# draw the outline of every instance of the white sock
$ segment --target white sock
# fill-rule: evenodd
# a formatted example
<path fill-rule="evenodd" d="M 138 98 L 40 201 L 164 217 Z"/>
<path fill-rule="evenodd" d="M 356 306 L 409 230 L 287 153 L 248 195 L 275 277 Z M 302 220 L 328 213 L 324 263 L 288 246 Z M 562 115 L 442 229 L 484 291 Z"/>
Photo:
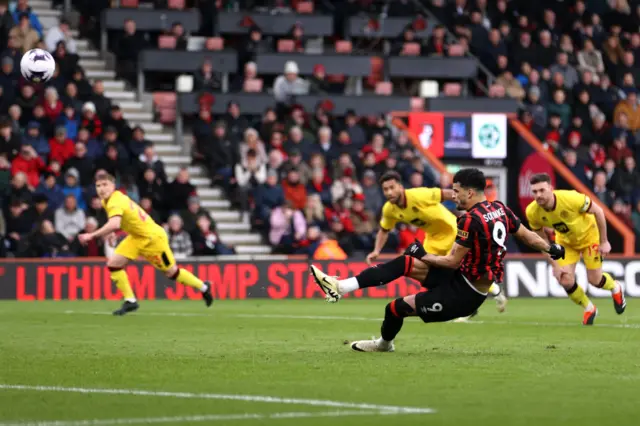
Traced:
<path fill-rule="evenodd" d="M 594 309 L 595 308 L 592 302 L 589 302 L 589 303 L 585 309 L 585 311 L 590 311 Z"/>
<path fill-rule="evenodd" d="M 376 340 L 376 344 L 377 346 L 382 348 L 386 348 L 390 347 L 392 342 L 390 341 L 386 341 L 381 337 L 377 339 Z"/>
<path fill-rule="evenodd" d="M 137 299 L 135 298 L 128 298 L 124 300 L 127 302 L 134 303 L 138 302 L 137 301 Z"/>
<path fill-rule="evenodd" d="M 208 285 L 204 283 L 203 283 L 202 287 L 200 289 L 201 292 L 203 293 L 207 291 L 208 287 Z"/>
<path fill-rule="evenodd" d="M 360 288 L 359 285 L 358 281 L 356 277 L 351 277 L 346 279 L 338 281 L 338 289 L 341 295 L 347 294 L 347 293 L 358 290 Z"/>
<path fill-rule="evenodd" d="M 489 292 L 494 297 L 499 295 L 502 291 L 500 287 L 497 283 L 493 283 L 490 287 Z"/>
<path fill-rule="evenodd" d="M 616 294 L 622 291 L 622 285 L 618 282 L 616 280 L 616 284 L 613 290 L 612 289 L 612 294 Z"/>

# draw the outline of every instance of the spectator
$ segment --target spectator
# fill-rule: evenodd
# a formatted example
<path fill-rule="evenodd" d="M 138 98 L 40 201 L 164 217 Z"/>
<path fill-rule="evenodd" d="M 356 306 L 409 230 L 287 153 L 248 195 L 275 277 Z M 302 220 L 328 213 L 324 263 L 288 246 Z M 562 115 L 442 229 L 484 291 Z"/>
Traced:
<path fill-rule="evenodd" d="M 59 42 L 62 41 L 65 43 L 68 52 L 72 54 L 77 54 L 77 50 L 76 43 L 71 34 L 69 22 L 64 18 L 59 21 L 58 25 L 53 27 L 48 30 L 44 41 L 47 49 L 50 52 L 54 52 Z"/>
<path fill-rule="evenodd" d="M 240 163 L 246 163 L 247 158 L 247 154 L 249 150 L 254 150 L 256 153 L 259 162 L 267 162 L 268 159 L 264 144 L 259 138 L 259 134 L 256 130 L 252 128 L 248 128 L 244 133 L 244 142 L 240 144 Z"/>
<path fill-rule="evenodd" d="M 55 51 L 53 54 L 57 66 L 59 70 L 59 76 L 54 75 L 54 77 L 60 77 L 59 84 L 55 84 L 58 90 L 63 90 L 64 84 L 66 80 L 70 79 L 75 70 L 78 65 L 79 60 L 79 56 L 69 53 L 64 41 L 59 41 Z M 48 84 L 52 85 L 51 80 Z"/>
<path fill-rule="evenodd" d="M 279 177 L 277 172 L 273 170 L 268 170 L 265 183 L 257 187 L 255 191 L 254 199 L 256 207 L 255 212 L 255 217 L 260 225 L 269 221 L 272 210 L 279 206 L 281 206 L 285 201 L 283 189 L 279 184 Z"/>
<path fill-rule="evenodd" d="M 566 102 L 566 96 L 564 90 L 556 90 L 553 94 L 553 102 L 547 105 L 547 110 L 550 116 L 554 114 L 560 117 L 561 126 L 564 129 L 568 127 L 570 122 L 571 114 L 571 110 L 570 106 Z"/>
<path fill-rule="evenodd" d="M 332 240 L 325 234 L 321 232 L 320 228 L 316 226 L 312 226 L 308 230 L 303 253 L 316 260 L 346 260 L 348 256 L 340 246 L 336 240 Z"/>
<path fill-rule="evenodd" d="M 624 50 L 621 45 L 619 39 L 617 35 L 611 34 L 607 39 L 602 49 L 604 54 L 603 57 L 605 68 L 608 74 L 615 75 L 616 67 L 622 62 L 624 54 Z"/>
<path fill-rule="evenodd" d="M 572 89 L 574 85 L 579 82 L 579 77 L 577 72 L 575 68 L 569 64 L 568 57 L 567 53 L 561 51 L 557 55 L 557 62 L 550 67 L 550 72 L 554 75 L 557 73 L 563 76 L 565 88 Z"/>
<path fill-rule="evenodd" d="M 79 120 L 77 116 L 76 117 L 76 112 L 72 106 L 66 106 L 63 111 L 63 114 L 57 119 L 57 124 L 65 127 L 68 137 L 73 140 L 77 139 L 79 128 Z"/>
<path fill-rule="evenodd" d="M 50 147 L 50 155 L 49 157 L 50 161 L 55 161 L 63 165 L 70 158 L 74 155 L 75 149 L 73 141 L 67 137 L 66 128 L 59 125 L 56 129 L 54 138 L 50 139 L 49 143 Z"/>
<path fill-rule="evenodd" d="M 15 24 L 13 17 L 9 11 L 7 2 L 0 2 L 0 45 L 3 49 L 7 45 L 9 37 L 9 33 L 11 29 Z"/>
<path fill-rule="evenodd" d="M 327 164 L 332 165 L 334 161 L 338 158 L 339 154 L 339 150 L 337 145 L 333 143 L 332 135 L 332 131 L 330 127 L 325 126 L 318 129 L 318 139 L 317 144 L 318 146 L 316 150 L 326 159 Z"/>
<path fill-rule="evenodd" d="M 63 206 L 58 208 L 55 212 L 55 227 L 56 231 L 65 237 L 70 243 L 74 240 L 76 236 L 85 226 L 86 217 L 84 211 L 78 207 L 77 200 L 73 194 L 68 194 L 65 198 Z"/>
<path fill-rule="evenodd" d="M 607 177 L 605 171 L 597 171 L 594 175 L 592 188 L 593 192 L 603 204 L 610 208 L 613 204 L 614 198 L 614 194 L 607 187 Z"/>
<path fill-rule="evenodd" d="M 326 79 L 326 70 L 323 64 L 316 64 L 313 69 L 313 73 L 309 80 L 309 93 L 315 95 L 319 95 L 326 94 L 330 92 L 330 83 Z"/>
<path fill-rule="evenodd" d="M 6 119 L 0 119 L 0 154 L 6 157 L 10 161 L 14 159 L 16 155 L 20 152 L 20 147 L 22 142 L 19 134 L 13 133 L 11 122 Z"/>
<path fill-rule="evenodd" d="M 248 39 L 239 50 L 239 56 L 238 54 L 239 64 L 238 69 L 242 68 L 244 64 L 250 61 L 255 61 L 256 55 L 260 53 L 267 53 L 273 50 L 268 40 L 263 39 L 261 30 L 258 26 L 254 25 L 249 28 L 249 34 Z"/>
<path fill-rule="evenodd" d="M 185 231 L 183 227 L 183 219 L 177 214 L 169 216 L 168 223 L 168 229 L 167 231 L 169 239 L 169 244 L 173 252 L 176 259 L 185 259 L 193 254 L 193 246 L 191 238 L 188 232 Z"/>
<path fill-rule="evenodd" d="M 199 199 L 197 196 L 192 196 L 188 199 L 186 208 L 181 210 L 180 215 L 183 221 L 183 228 L 191 234 L 196 230 L 198 217 L 205 215 L 209 221 L 211 230 L 216 232 L 216 226 L 215 222 L 208 212 L 203 208 L 201 207 Z"/>
<path fill-rule="evenodd" d="M 553 46 L 552 41 L 552 35 L 547 29 L 540 31 L 539 35 L 539 39 L 540 43 L 537 49 L 536 62 L 538 66 L 545 68 L 551 67 L 556 56 L 557 49 Z"/>
<path fill-rule="evenodd" d="M 75 112 L 81 112 L 83 104 L 79 97 L 78 87 L 75 83 L 71 81 L 66 83 L 64 93 L 61 98 L 65 107 L 72 107 Z"/>
<path fill-rule="evenodd" d="M 20 121 L 22 113 L 20 106 L 16 105 L 11 105 L 8 110 L 8 117 L 11 121 L 12 131 L 16 134 L 20 134 L 21 130 Z"/>
<path fill-rule="evenodd" d="M 620 164 L 625 158 L 629 157 L 633 157 L 633 153 L 627 146 L 627 142 L 625 133 L 620 133 L 614 137 L 612 146 L 609 148 L 608 153 L 609 157 L 616 163 L 614 164 Z"/>
<path fill-rule="evenodd" d="M 129 145 L 129 149 L 134 159 L 135 158 L 139 158 L 139 156 L 143 154 L 145 147 L 151 143 L 145 136 L 145 130 L 140 126 L 136 126 L 132 132 L 132 137 L 131 142 Z"/>
<path fill-rule="evenodd" d="M 21 245 L 24 246 L 26 238 L 33 226 L 26 214 L 27 205 L 22 201 L 18 199 L 13 199 L 10 204 L 8 213 L 5 218 L 5 229 L 6 234 L 5 239 L 8 251 L 15 253 L 19 251 Z"/>
<path fill-rule="evenodd" d="M 277 77 L 274 83 L 273 90 L 275 100 L 279 103 L 288 104 L 292 104 L 292 97 L 309 94 L 309 83 L 302 78 L 298 76 L 299 71 L 297 63 L 293 61 L 288 61 L 285 65 L 284 74 Z"/>
<path fill-rule="evenodd" d="M 241 115 L 239 104 L 236 102 L 232 101 L 228 103 L 227 112 L 224 119 L 227 125 L 227 133 L 232 142 L 240 142 L 245 137 L 245 131 L 249 128 L 249 124 L 246 118 Z"/>
<path fill-rule="evenodd" d="M 312 171 L 310 167 L 303 161 L 301 153 L 297 150 L 293 150 L 290 154 L 286 163 L 285 162 L 282 167 L 284 170 L 295 169 L 299 171 L 300 175 L 301 183 L 306 186 L 312 177 Z"/>
<path fill-rule="evenodd" d="M 139 174 L 143 173 L 146 169 L 151 168 L 154 170 L 157 179 L 160 179 L 161 183 L 165 183 L 167 180 L 164 164 L 156 154 L 154 145 L 151 143 L 145 147 L 143 152 L 138 158 L 139 165 L 138 166 Z"/>
<path fill-rule="evenodd" d="M 104 95 L 105 91 L 104 86 L 104 82 L 101 80 L 95 80 L 93 84 L 92 91 L 89 97 L 90 102 L 92 102 L 95 107 L 95 111 L 99 117 L 108 117 L 112 108 L 112 103 L 110 99 Z"/>
<path fill-rule="evenodd" d="M 593 40 L 589 39 L 585 39 L 583 43 L 583 49 L 578 53 L 577 57 L 581 71 L 588 71 L 595 74 L 601 74 L 605 72 L 604 62 L 600 51 L 595 49 Z"/>
<path fill-rule="evenodd" d="M 57 90 L 53 87 L 46 87 L 43 104 L 45 114 L 51 122 L 51 123 L 55 123 L 57 121 L 63 110 L 63 104 L 59 98 Z"/>
<path fill-rule="evenodd" d="M 24 53 L 36 47 L 40 39 L 40 35 L 38 31 L 32 27 L 31 21 L 28 13 L 22 13 L 19 17 L 17 26 L 11 29 L 8 37 L 16 39 L 19 49 Z"/>
<path fill-rule="evenodd" d="M 67 257 L 71 256 L 69 241 L 61 234 L 56 231 L 50 220 L 45 220 L 40 223 L 36 232 L 31 237 L 29 243 L 29 249 L 28 254 L 32 257 L 49 257 L 53 258 L 60 257 Z"/>
<path fill-rule="evenodd" d="M 313 168 L 312 171 L 311 180 L 307 187 L 307 192 L 310 196 L 315 194 L 319 195 L 321 200 L 324 205 L 329 206 L 332 204 L 331 192 L 330 191 L 330 186 L 327 182 L 325 175 L 325 170 L 321 168 Z"/>
<path fill-rule="evenodd" d="M 193 253 L 196 256 L 212 256 L 219 255 L 234 254 L 234 251 L 225 245 L 220 241 L 218 236 L 211 228 L 212 223 L 207 215 L 199 215 L 197 221 L 197 225 L 196 230 L 192 233 Z"/>
<path fill-rule="evenodd" d="M 77 237 L 77 233 L 71 245 L 71 251 L 76 255 L 80 257 L 100 257 L 103 253 L 103 241 L 99 238 L 93 239 L 85 244 L 81 244 Z M 94 217 L 88 217 L 85 222 L 85 226 L 81 233 L 90 233 L 96 231 L 98 228 L 98 220 Z"/>
<path fill-rule="evenodd" d="M 170 34 L 176 38 L 176 43 L 175 50 L 186 50 L 187 48 L 188 40 L 184 30 L 184 26 L 179 22 L 173 22 Z"/>
<path fill-rule="evenodd" d="M 149 198 L 156 209 L 162 209 L 164 205 L 164 193 L 166 189 L 163 187 L 162 182 L 156 175 L 155 171 L 151 168 L 148 168 L 141 173 L 140 178 L 137 183 L 139 193 L 141 198 Z"/>
<path fill-rule="evenodd" d="M 12 163 L 12 173 L 14 176 L 19 173 L 25 173 L 29 187 L 36 188 L 39 184 L 41 171 L 42 173 L 45 168 L 45 164 L 32 147 L 24 144 L 20 151 L 20 155 L 15 158 Z"/>
<path fill-rule="evenodd" d="M 284 192 L 285 200 L 289 202 L 294 209 L 301 210 L 305 208 L 307 194 L 305 186 L 301 182 L 299 173 L 296 169 L 292 169 L 287 172 L 287 177 L 282 183 L 282 187 Z"/>
<path fill-rule="evenodd" d="M 62 191 L 65 196 L 73 195 L 77 203 L 78 208 L 85 210 L 87 206 L 86 205 L 82 188 L 79 184 L 79 172 L 75 169 L 71 168 L 65 173 L 64 178 L 64 184 L 62 188 Z"/>
<path fill-rule="evenodd" d="M 15 22 L 18 23 L 22 16 L 25 15 L 28 17 L 30 24 L 35 30 L 38 34 L 38 38 L 42 37 L 43 33 L 43 27 L 39 20 L 38 16 L 34 13 L 32 9 L 28 4 L 28 0 L 17 0 L 16 4 L 15 9 L 12 14 Z"/>
<path fill-rule="evenodd" d="M 284 254 L 292 254 L 295 250 L 299 242 L 304 239 L 306 235 L 307 227 L 304 215 L 289 202 L 285 202 L 285 204 L 274 209 L 271 214 L 270 219 L 270 223 L 269 242 L 275 247 L 274 252 Z"/>
<path fill-rule="evenodd" d="M 54 210 L 55 210 L 63 204 L 64 198 L 64 193 L 62 192 L 62 188 L 58 185 L 57 180 L 55 174 L 49 172 L 44 173 L 44 178 L 41 184 L 36 188 L 36 194 L 42 194 L 47 198 L 49 207 Z M 99 207 L 102 209 L 102 206 Z"/>
<path fill-rule="evenodd" d="M 334 202 L 352 198 L 356 194 L 362 194 L 362 188 L 355 179 L 355 177 L 351 172 L 346 172 L 341 178 L 340 180 L 336 180 L 331 187 L 331 191 L 332 199 Z"/>
<path fill-rule="evenodd" d="M 361 250 L 369 251 L 373 249 L 375 240 L 374 233 L 376 226 L 376 216 L 373 212 L 365 210 L 365 200 L 364 195 L 361 193 L 354 196 L 351 211 L 351 217 L 354 229 L 355 237 L 355 248 Z"/>
<path fill-rule="evenodd" d="M 87 154 L 87 148 L 82 142 L 77 142 L 74 147 L 74 156 L 66 161 L 63 167 L 63 171 L 66 171 L 72 168 L 78 170 L 79 174 L 80 185 L 85 186 L 90 185 L 92 181 L 94 166 L 92 159 Z"/>
<path fill-rule="evenodd" d="M 167 199 L 171 201 L 171 205 L 176 207 L 181 208 L 187 205 L 187 201 L 191 195 L 195 195 L 196 191 L 195 187 L 189 182 L 189 173 L 187 168 L 183 167 L 178 172 L 175 178 L 166 188 Z"/>
<path fill-rule="evenodd" d="M 351 143 L 358 149 L 362 149 L 366 145 L 367 141 L 367 137 L 366 133 L 363 128 L 359 123 L 359 119 L 354 110 L 347 110 L 345 117 L 345 129 L 349 134 Z"/>
<path fill-rule="evenodd" d="M 231 92 L 237 93 L 238 92 L 246 92 L 247 83 L 252 81 L 257 80 L 257 66 L 255 62 L 251 61 L 244 64 L 244 70 L 243 74 L 239 75 L 235 78 L 231 88 Z"/>
<path fill-rule="evenodd" d="M 371 170 L 364 171 L 362 182 L 362 187 L 365 203 L 365 210 L 377 213 L 380 212 L 385 201 L 376 180 L 376 176 L 375 172 Z"/>
<path fill-rule="evenodd" d="M 11 164 L 4 155 L 0 155 L 0 219 L 2 216 L 2 212 L 4 208 L 7 204 L 6 202 L 6 198 L 10 190 L 11 172 Z"/>
<path fill-rule="evenodd" d="M 15 98 L 17 86 L 16 85 L 16 75 L 14 71 L 14 62 L 12 58 L 8 56 L 3 56 L 1 61 L 0 80 L 0 89 L 2 89 L 2 93 L 6 100 L 6 105 Z M 5 111 L 4 107 L 1 111 Z"/>
<path fill-rule="evenodd" d="M 578 157 L 576 151 L 569 149 L 564 152 L 564 160 L 567 167 L 575 176 L 580 181 L 587 186 L 589 186 L 590 182 L 586 174 L 586 165 L 583 163 L 578 161 Z"/>
<path fill-rule="evenodd" d="M 18 172 L 14 173 L 11 179 L 11 184 L 8 196 L 11 199 L 17 199 L 25 203 L 30 203 L 32 198 L 32 192 L 28 185 L 28 181 L 27 176 L 24 172 Z"/>
<path fill-rule="evenodd" d="M 635 159 L 631 155 L 623 158 L 623 165 L 616 170 L 611 180 L 610 186 L 616 194 L 617 198 L 622 197 L 625 201 L 629 202 L 633 199 L 637 199 L 640 194 L 640 174 L 637 169 Z"/>
<path fill-rule="evenodd" d="M 217 92 L 221 90 L 221 77 L 220 73 L 213 70 L 212 60 L 206 59 L 199 70 L 198 69 L 194 75 L 194 91 Z"/>
<path fill-rule="evenodd" d="M 384 137 L 380 134 L 375 134 L 373 137 L 370 145 L 366 145 L 362 150 L 362 154 L 364 155 L 371 152 L 375 155 L 375 164 L 377 165 L 383 162 L 388 158 L 390 154 L 388 149 L 384 147 Z"/>
<path fill-rule="evenodd" d="M 118 60 L 117 67 L 119 75 L 131 82 L 136 81 L 138 53 L 146 48 L 148 44 L 143 35 L 137 32 L 135 20 L 131 19 L 127 19 L 124 23 L 124 32 L 115 47 L 114 52 Z"/>
<path fill-rule="evenodd" d="M 87 156 L 95 161 L 95 160 L 104 156 L 104 148 L 103 144 L 94 138 L 92 138 L 88 129 L 84 128 L 79 128 L 78 134 L 76 142 L 82 143 L 86 146 L 87 150 Z"/>
<path fill-rule="evenodd" d="M 307 197 L 307 204 L 304 210 L 305 218 L 309 226 L 317 226 L 326 229 L 327 225 L 325 215 L 325 208 L 319 194 L 315 193 L 311 194 Z"/>
<path fill-rule="evenodd" d="M 235 165 L 234 172 L 235 179 L 237 183 L 237 198 L 239 201 L 243 212 L 248 212 L 249 208 L 249 199 L 254 190 L 260 185 L 265 183 L 267 176 L 267 171 L 266 164 L 258 159 L 257 154 L 255 150 L 250 149 L 247 153 L 246 161 Z"/>
<path fill-rule="evenodd" d="M 111 127 L 115 128 L 120 139 L 123 143 L 129 146 L 132 138 L 132 133 L 133 131 L 129 125 L 128 121 L 124 118 L 122 110 L 119 105 L 110 105 L 110 116 L 104 120 L 104 127 Z M 140 127 L 142 131 L 144 137 L 144 130 Z"/>
<path fill-rule="evenodd" d="M 626 90 L 626 100 L 620 101 L 614 111 L 614 122 L 617 126 L 620 121 L 620 115 L 623 113 L 627 115 L 629 125 L 629 129 L 633 132 L 640 130 L 640 107 L 638 106 L 637 91 L 634 87 Z"/>
<path fill-rule="evenodd" d="M 96 113 L 96 105 L 92 102 L 87 102 L 83 105 L 82 112 L 82 116 L 80 126 L 89 130 L 90 135 L 94 138 L 99 138 L 102 134 L 102 122 L 99 118 Z"/>
<path fill-rule="evenodd" d="M 28 219 L 29 223 L 35 224 L 39 223 L 43 220 L 53 220 L 54 216 L 53 209 L 49 208 L 49 202 L 47 196 L 43 194 L 36 193 L 33 197 L 33 205 L 26 210 L 24 214 Z"/>
<path fill-rule="evenodd" d="M 162 223 L 163 219 L 159 211 L 154 207 L 153 202 L 150 198 L 146 197 L 140 197 L 140 206 L 145 212 L 149 216 L 157 223 Z"/>
<path fill-rule="evenodd" d="M 289 136 L 288 140 L 284 144 L 284 151 L 291 156 L 291 152 L 296 151 L 301 153 L 303 161 L 308 161 L 310 157 L 313 152 L 314 148 L 312 141 L 304 138 L 302 129 L 298 126 L 292 126 L 289 130 Z"/>

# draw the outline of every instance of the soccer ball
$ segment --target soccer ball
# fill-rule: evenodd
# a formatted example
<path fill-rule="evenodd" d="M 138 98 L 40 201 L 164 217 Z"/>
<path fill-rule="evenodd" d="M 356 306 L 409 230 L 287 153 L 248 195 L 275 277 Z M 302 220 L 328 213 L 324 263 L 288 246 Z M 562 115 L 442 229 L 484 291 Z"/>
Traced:
<path fill-rule="evenodd" d="M 45 50 L 36 48 L 28 51 L 23 56 L 20 63 L 21 69 L 21 73 L 26 80 L 35 83 L 42 83 L 48 81 L 53 76 L 56 65 L 53 56 Z"/>

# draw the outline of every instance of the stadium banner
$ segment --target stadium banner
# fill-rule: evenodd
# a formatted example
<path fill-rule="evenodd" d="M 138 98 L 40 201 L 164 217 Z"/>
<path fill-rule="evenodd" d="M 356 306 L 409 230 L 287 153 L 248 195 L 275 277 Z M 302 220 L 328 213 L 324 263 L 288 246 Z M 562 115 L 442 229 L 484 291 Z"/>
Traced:
<path fill-rule="evenodd" d="M 470 117 L 453 117 L 445 116 L 444 121 L 444 157 L 449 158 L 471 158 L 472 144 L 472 121 Z"/>
<path fill-rule="evenodd" d="M 442 158 L 444 154 L 444 114 L 440 113 L 410 113 L 408 121 L 409 123 L 409 129 L 418 139 L 422 147 L 428 150 L 438 158 Z"/>
<path fill-rule="evenodd" d="M 58 259 L 50 260 L 43 259 L 36 261 L 0 261 L 0 299 L 26 301 L 53 300 L 120 300 L 120 295 L 111 281 L 103 259 Z M 306 260 L 258 261 L 254 262 L 209 260 L 205 261 L 186 261 L 181 265 L 204 279 L 214 282 L 213 295 L 219 300 L 257 298 L 280 299 L 302 299 L 323 297 L 322 293 L 309 276 Z M 506 261 L 504 286 L 509 297 L 566 297 L 566 293 L 553 277 L 550 265 L 541 257 L 514 257 Z M 139 299 L 199 300 L 201 296 L 197 290 L 173 283 L 149 264 L 133 263 L 126 268 L 133 288 Z M 640 296 L 640 285 L 637 278 L 640 273 L 640 259 L 612 257 L 604 261 L 604 270 L 625 284 L 625 294 L 634 297 Z M 413 280 L 403 278 L 386 286 L 373 287 L 350 294 L 347 298 L 363 298 L 390 299 L 421 291 L 421 286 Z M 368 266 L 361 260 L 313 262 L 329 274 L 344 277 L 356 275 Z M 587 282 L 586 270 L 581 263 L 577 269 L 577 280 L 582 286 Z M 609 292 L 589 286 L 588 293 L 594 297 L 608 296 Z"/>
<path fill-rule="evenodd" d="M 475 159 L 504 159 L 507 155 L 507 118 L 506 114 L 472 114 L 472 157 Z"/>

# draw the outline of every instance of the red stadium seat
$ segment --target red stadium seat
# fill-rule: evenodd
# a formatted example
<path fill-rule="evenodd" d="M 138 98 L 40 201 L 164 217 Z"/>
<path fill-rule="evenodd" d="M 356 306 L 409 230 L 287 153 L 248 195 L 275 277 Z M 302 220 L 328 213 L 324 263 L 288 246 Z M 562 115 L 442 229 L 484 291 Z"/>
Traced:
<path fill-rule="evenodd" d="M 412 97 L 410 101 L 410 108 L 412 112 L 417 112 L 424 111 L 424 107 L 425 101 L 423 98 L 419 97 Z"/>
<path fill-rule="evenodd" d="M 352 53 L 353 48 L 352 43 L 351 41 L 345 40 L 337 40 L 335 44 L 335 49 L 336 53 L 341 53 L 348 54 Z"/>
<path fill-rule="evenodd" d="M 326 78 L 327 82 L 332 83 L 341 84 L 345 82 L 346 78 L 344 74 L 334 74 L 332 75 L 327 75 Z"/>
<path fill-rule="evenodd" d="M 455 57 L 464 56 L 465 52 L 465 50 L 463 46 L 459 44 L 454 44 L 449 46 L 448 51 L 448 55 L 451 56 Z"/>
<path fill-rule="evenodd" d="M 385 95 L 387 96 L 392 95 L 393 91 L 393 86 L 391 82 L 385 81 L 381 81 L 383 82 L 378 82 L 375 87 L 375 93 L 379 95 Z"/>
<path fill-rule="evenodd" d="M 161 49 L 175 49 L 176 47 L 177 41 L 176 37 L 168 35 L 161 35 L 158 39 L 158 48 Z"/>
<path fill-rule="evenodd" d="M 168 0 L 168 8 L 171 9 L 181 10 L 185 9 L 185 0 Z"/>
<path fill-rule="evenodd" d="M 296 8 L 296 12 L 300 14 L 312 14 L 314 11 L 314 3 L 311 1 L 302 1 L 297 3 Z"/>
<path fill-rule="evenodd" d="M 462 92 L 462 85 L 459 83 L 446 83 L 444 86 L 443 92 L 445 96 L 452 97 L 457 97 L 461 96 Z"/>
<path fill-rule="evenodd" d="M 295 51 L 295 43 L 293 40 L 287 39 L 282 39 L 278 41 L 277 47 L 277 51 L 279 52 L 283 52 L 290 53 Z"/>
<path fill-rule="evenodd" d="M 121 0 L 120 5 L 121 8 L 138 8 L 139 4 L 138 0 Z"/>
<path fill-rule="evenodd" d="M 177 101 L 177 96 L 175 92 L 154 92 L 152 96 L 153 104 L 158 108 L 173 108 L 175 109 Z"/>
<path fill-rule="evenodd" d="M 258 93 L 262 92 L 263 86 L 263 81 L 264 80 L 255 78 L 256 79 L 245 80 L 243 87 L 244 92 L 253 93 Z"/>
<path fill-rule="evenodd" d="M 176 110 L 174 109 L 164 108 L 159 110 L 159 121 L 163 124 L 170 124 L 175 123 L 176 119 Z"/>
<path fill-rule="evenodd" d="M 419 56 L 421 53 L 421 47 L 419 43 L 415 42 L 406 42 L 408 43 L 404 43 L 401 55 L 408 56 Z"/>
<path fill-rule="evenodd" d="M 206 50 L 215 51 L 219 51 L 224 49 L 224 39 L 220 37 L 214 37 L 210 38 L 207 38 L 205 42 L 205 48 Z"/>

